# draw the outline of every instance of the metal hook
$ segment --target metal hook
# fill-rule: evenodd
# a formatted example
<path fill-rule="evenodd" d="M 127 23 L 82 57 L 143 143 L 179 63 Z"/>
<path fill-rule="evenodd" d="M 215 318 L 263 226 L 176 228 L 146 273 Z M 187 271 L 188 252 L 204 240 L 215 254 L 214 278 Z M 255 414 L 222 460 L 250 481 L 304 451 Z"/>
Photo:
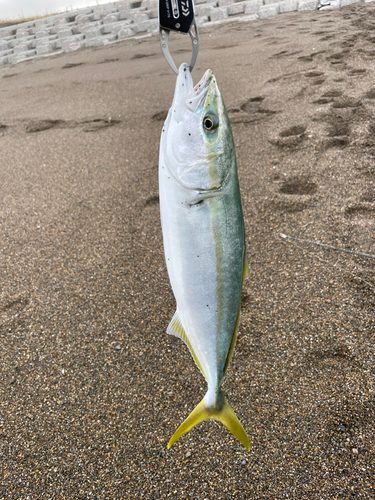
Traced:
<path fill-rule="evenodd" d="M 178 75 L 178 70 L 169 51 L 169 47 L 168 45 L 170 30 L 164 28 L 160 25 L 160 41 L 163 54 L 169 65 L 174 72 Z M 199 47 L 199 41 L 198 32 L 195 20 L 194 18 L 188 32 L 192 43 L 192 48 L 191 59 L 189 67 L 190 72 L 192 72 L 198 55 Z"/>
<path fill-rule="evenodd" d="M 174 72 L 178 75 L 178 70 L 170 54 L 168 44 L 170 31 L 176 31 L 185 34 L 189 33 L 192 44 L 192 49 L 191 60 L 189 68 L 192 71 L 198 55 L 199 45 L 198 31 L 194 16 L 194 5 L 193 0 L 159 0 L 158 5 L 159 26 L 161 47 L 164 55 L 168 63 Z"/>

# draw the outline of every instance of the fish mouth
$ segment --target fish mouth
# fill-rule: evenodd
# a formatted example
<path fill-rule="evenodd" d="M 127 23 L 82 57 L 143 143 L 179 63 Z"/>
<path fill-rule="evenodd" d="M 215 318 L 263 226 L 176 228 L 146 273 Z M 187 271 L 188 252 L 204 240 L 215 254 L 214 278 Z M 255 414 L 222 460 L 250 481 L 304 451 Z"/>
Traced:
<path fill-rule="evenodd" d="M 200 81 L 194 86 L 193 90 L 195 94 L 199 93 L 200 92 L 206 88 L 209 84 L 211 77 L 213 77 L 213 74 L 211 70 L 209 69 L 207 69 Z"/>
<path fill-rule="evenodd" d="M 210 69 L 206 71 L 200 81 L 194 87 L 192 77 L 188 65 L 184 62 L 179 69 L 179 73 L 177 77 L 173 102 L 167 117 L 165 124 L 165 129 L 168 128 L 171 122 L 175 122 L 179 123 L 182 121 L 184 114 L 187 110 L 196 114 L 201 114 L 210 103 L 220 96 L 215 77 Z"/>
<path fill-rule="evenodd" d="M 209 96 L 213 97 L 218 95 L 218 89 L 216 83 L 216 79 L 211 70 L 207 69 L 200 81 L 194 86 L 192 90 L 187 97 L 185 102 L 187 107 L 192 111 L 195 112 L 200 108 L 204 106 Z"/>

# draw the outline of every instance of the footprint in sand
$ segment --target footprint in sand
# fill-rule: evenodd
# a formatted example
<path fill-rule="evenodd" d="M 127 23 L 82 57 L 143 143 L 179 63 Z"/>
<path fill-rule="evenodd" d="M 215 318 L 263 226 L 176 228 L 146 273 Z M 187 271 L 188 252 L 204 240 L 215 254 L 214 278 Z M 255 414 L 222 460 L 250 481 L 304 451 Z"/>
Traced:
<path fill-rule="evenodd" d="M 86 63 L 80 62 L 78 63 L 68 63 L 64 65 L 61 69 L 68 69 L 83 65 Z"/>
<path fill-rule="evenodd" d="M 348 54 L 349 56 L 350 51 L 348 50 L 344 50 L 338 53 L 335 53 L 331 55 L 326 57 L 326 60 L 331 62 L 331 64 L 337 64 L 341 62 Z"/>
<path fill-rule="evenodd" d="M 302 199 L 298 199 L 298 196 L 291 198 L 287 198 L 280 195 L 275 197 L 271 200 L 267 200 L 265 204 L 265 209 L 269 210 L 273 215 L 275 212 L 286 213 L 296 213 L 301 212 L 308 208 L 311 204 L 308 200 Z"/>
<path fill-rule="evenodd" d="M 290 57 L 294 55 L 300 54 L 302 51 L 300 50 L 291 52 L 287 51 L 284 50 L 284 51 L 279 52 L 272 55 L 269 59 L 278 59 L 284 57 Z"/>
<path fill-rule="evenodd" d="M 332 32 L 326 31 L 315 31 L 317 32 L 313 32 L 312 35 L 318 36 L 330 34 Z"/>
<path fill-rule="evenodd" d="M 26 133 L 34 133 L 44 131 L 53 128 L 59 127 L 64 124 L 65 124 L 64 120 L 55 120 L 45 119 L 47 120 L 42 120 L 32 121 L 27 124 L 25 129 Z"/>
<path fill-rule="evenodd" d="M 303 75 L 307 78 L 315 78 L 324 76 L 324 74 L 323 72 L 315 71 L 311 71 L 306 73 Z"/>
<path fill-rule="evenodd" d="M 352 108 L 356 108 L 361 106 L 362 105 L 361 101 L 358 100 L 353 98 L 347 97 L 342 97 L 336 101 L 332 104 L 332 107 L 337 109 Z"/>
<path fill-rule="evenodd" d="M 330 34 L 328 35 L 327 35 L 319 39 L 319 41 L 325 41 L 330 40 L 337 37 L 336 36 L 335 34 Z"/>
<path fill-rule="evenodd" d="M 68 129 L 75 128 L 81 125 L 83 126 L 82 130 L 85 132 L 95 132 L 101 129 L 111 127 L 120 123 L 122 123 L 118 120 L 114 120 L 110 118 L 94 118 L 96 119 L 91 119 L 80 122 L 59 120 L 60 119 L 52 120 L 53 119 L 35 120 L 31 121 L 26 124 L 25 131 L 27 133 L 36 133 L 48 130 L 53 128 L 64 129 Z"/>
<path fill-rule="evenodd" d="M 20 73 L 12 73 L 10 74 L 6 74 L 1 77 L 3 78 L 10 78 L 18 75 Z"/>
<path fill-rule="evenodd" d="M 375 203 L 367 202 L 354 202 L 347 204 L 344 210 L 346 216 L 364 216 L 372 218 L 370 219 L 375 219 Z"/>
<path fill-rule="evenodd" d="M 294 148 L 298 145 L 305 139 L 306 133 L 306 125 L 294 125 L 282 131 L 275 137 L 271 137 L 269 140 L 270 143 L 277 146 L 281 148 Z"/>
<path fill-rule="evenodd" d="M 374 87 L 369 90 L 369 91 L 364 94 L 364 97 L 368 99 L 375 99 L 375 87 Z"/>
<path fill-rule="evenodd" d="M 311 83 L 311 85 L 318 86 L 316 85 L 321 85 L 325 82 L 325 78 L 320 78 L 313 80 L 309 83 Z"/>
<path fill-rule="evenodd" d="M 299 71 L 295 71 L 293 72 L 284 74 L 277 77 L 271 79 L 266 82 L 269 83 L 275 83 L 279 81 L 286 80 L 291 80 L 295 81 L 301 77 L 301 72 Z"/>
<path fill-rule="evenodd" d="M 312 85 L 320 85 L 324 83 L 325 82 L 324 73 L 322 72 L 315 71 L 311 71 L 309 72 L 304 74 L 305 77 L 309 79 L 309 83 Z"/>
<path fill-rule="evenodd" d="M 330 104 L 333 102 L 333 99 L 329 98 L 320 98 L 318 99 L 313 101 L 313 104 L 323 105 Z"/>
<path fill-rule="evenodd" d="M 106 129 L 106 128 L 114 126 L 122 122 L 119 120 L 114 120 L 110 118 L 109 119 L 97 118 L 98 119 L 89 120 L 79 123 L 83 125 L 83 129 L 81 129 L 85 132 L 96 132 L 102 129 Z"/>
<path fill-rule="evenodd" d="M 311 55 L 307 56 L 302 56 L 298 57 L 298 61 L 299 60 L 303 62 L 312 62 L 313 60 L 313 56 Z"/>
<path fill-rule="evenodd" d="M 342 91 L 338 90 L 329 90 L 320 97 L 325 98 L 331 98 L 340 97 L 342 95 Z"/>
<path fill-rule="evenodd" d="M 351 108 L 345 109 L 338 107 L 338 110 L 333 106 L 337 103 L 333 102 L 332 107 L 328 112 L 319 111 L 312 119 L 317 122 L 326 124 L 326 135 L 325 140 L 322 141 L 323 147 L 327 149 L 335 147 L 343 148 L 349 144 L 351 137 L 351 127 L 353 123 L 353 111 Z"/>
<path fill-rule="evenodd" d="M 130 58 L 132 59 L 130 60 L 140 59 L 142 58 L 153 57 L 157 54 L 155 53 L 146 54 L 138 53 L 140 54 L 136 54 Z"/>
<path fill-rule="evenodd" d="M 213 47 L 214 50 L 219 50 L 231 48 L 239 46 L 236 44 L 228 44 L 226 45 L 222 45 Z"/>
<path fill-rule="evenodd" d="M 29 303 L 30 299 L 27 295 L 17 295 L 19 296 L 12 297 L 0 302 L 0 316 L 3 321 L 7 321 L 11 320 L 19 315 L 22 311 L 22 310 L 26 308 Z"/>
<path fill-rule="evenodd" d="M 309 357 L 319 362 L 327 362 L 331 365 L 333 363 L 339 363 L 348 362 L 351 364 L 356 360 L 346 345 L 331 345 L 328 348 L 314 349 L 309 353 Z M 341 423 L 341 428 L 345 427 Z"/>
<path fill-rule="evenodd" d="M 362 192 L 362 193 L 360 197 L 360 201 L 362 202 L 375 203 L 375 188 L 369 188 Z"/>
<path fill-rule="evenodd" d="M 15 308 L 19 309 L 19 305 L 22 309 L 28 305 L 29 300 L 27 297 L 23 296 L 17 296 L 2 304 L 0 304 L 0 311 L 3 312 L 13 309 L 14 310 Z"/>
<path fill-rule="evenodd" d="M 119 61 L 121 59 L 117 58 L 111 58 L 113 59 L 108 58 L 107 60 L 107 58 L 102 61 L 101 61 L 96 64 L 103 64 L 113 62 Z"/>
<path fill-rule="evenodd" d="M 353 69 L 348 71 L 348 75 L 351 77 L 355 76 L 362 75 L 368 71 L 365 69 Z"/>
<path fill-rule="evenodd" d="M 264 96 L 256 96 L 249 99 L 243 103 L 238 107 L 232 108 L 228 110 L 228 112 L 231 123 L 251 123 L 260 121 L 278 112 L 278 111 L 271 110 L 265 107 L 261 104 L 264 100 Z"/>
<path fill-rule="evenodd" d="M 350 129 L 349 124 L 351 119 L 346 119 L 343 117 L 333 113 L 327 116 L 325 120 L 328 124 L 328 137 L 327 146 L 328 148 L 335 147 L 345 147 L 349 143 Z"/>
<path fill-rule="evenodd" d="M 312 62 L 314 57 L 318 56 L 323 54 L 327 52 L 325 50 L 319 51 L 311 53 L 308 55 L 298 57 L 298 60 L 300 60 L 304 62 Z"/>
<path fill-rule="evenodd" d="M 267 202 L 267 207 L 279 212 L 292 213 L 300 212 L 308 208 L 312 205 L 313 201 L 312 195 L 316 193 L 318 189 L 318 185 L 313 181 L 309 175 L 303 174 L 299 175 L 295 175 L 282 180 L 281 184 L 279 183 L 278 193 L 274 197 L 273 199 Z M 280 180 L 280 176 L 275 175 L 273 179 L 277 181 Z"/>
<path fill-rule="evenodd" d="M 329 104 L 333 103 L 335 98 L 341 96 L 342 92 L 337 90 L 333 90 L 325 93 L 318 99 L 312 102 L 315 104 L 323 105 L 325 104 Z"/>
<path fill-rule="evenodd" d="M 279 189 L 279 193 L 283 194 L 292 195 L 300 195 L 302 196 L 315 194 L 318 188 L 317 184 L 311 180 L 310 176 L 304 175 L 296 175 L 284 180 Z"/>

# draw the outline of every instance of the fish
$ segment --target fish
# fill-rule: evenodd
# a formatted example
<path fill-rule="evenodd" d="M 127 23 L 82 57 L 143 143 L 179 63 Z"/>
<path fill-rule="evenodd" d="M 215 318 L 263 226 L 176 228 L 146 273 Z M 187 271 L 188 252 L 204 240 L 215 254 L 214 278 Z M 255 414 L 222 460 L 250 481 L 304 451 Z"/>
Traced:
<path fill-rule="evenodd" d="M 250 449 L 249 439 L 244 429 L 222 391 L 221 386 L 233 352 L 239 323 L 242 285 L 249 273 L 246 249 L 244 224 L 236 162 L 235 148 L 230 123 L 223 100 L 212 71 L 208 69 L 198 84 L 194 85 L 188 64 L 182 64 L 179 68 L 172 105 L 165 121 L 161 135 L 159 155 L 159 191 L 160 213 L 165 258 L 168 274 L 177 305 L 176 311 L 167 329 L 167 333 L 178 337 L 185 342 L 196 364 L 207 382 L 207 394 L 175 432 L 168 443 L 168 449 L 181 437 L 202 421 L 212 419 L 221 422 L 240 442 L 246 449 Z"/>

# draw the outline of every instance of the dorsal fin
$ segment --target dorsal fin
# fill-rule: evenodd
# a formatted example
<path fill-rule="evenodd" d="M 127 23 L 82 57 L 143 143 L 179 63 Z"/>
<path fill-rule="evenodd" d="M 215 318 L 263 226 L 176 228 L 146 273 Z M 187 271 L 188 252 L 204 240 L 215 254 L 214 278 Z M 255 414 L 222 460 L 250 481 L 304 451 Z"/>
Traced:
<path fill-rule="evenodd" d="M 240 313 L 241 303 L 240 303 L 235 326 L 233 337 L 225 364 L 224 368 L 223 375 L 224 376 L 231 359 L 233 354 L 234 348 L 236 341 L 239 323 Z M 247 255 L 246 248 L 245 249 L 243 265 L 243 279 L 242 284 L 247 277 L 248 277 L 249 273 L 249 267 Z"/>
<path fill-rule="evenodd" d="M 205 378 L 207 379 L 195 353 L 192 347 L 187 335 L 181 322 L 178 309 L 177 309 L 167 329 L 167 333 L 178 337 L 185 342 L 196 364 Z"/>
<path fill-rule="evenodd" d="M 249 275 L 249 267 L 247 254 L 246 250 L 246 246 L 245 249 L 244 255 L 243 270 L 243 282 Z"/>
<path fill-rule="evenodd" d="M 239 323 L 240 313 L 240 306 L 239 308 L 236 323 L 235 328 L 230 347 L 223 371 L 223 378 L 225 374 L 228 366 L 232 357 L 236 341 Z"/>

